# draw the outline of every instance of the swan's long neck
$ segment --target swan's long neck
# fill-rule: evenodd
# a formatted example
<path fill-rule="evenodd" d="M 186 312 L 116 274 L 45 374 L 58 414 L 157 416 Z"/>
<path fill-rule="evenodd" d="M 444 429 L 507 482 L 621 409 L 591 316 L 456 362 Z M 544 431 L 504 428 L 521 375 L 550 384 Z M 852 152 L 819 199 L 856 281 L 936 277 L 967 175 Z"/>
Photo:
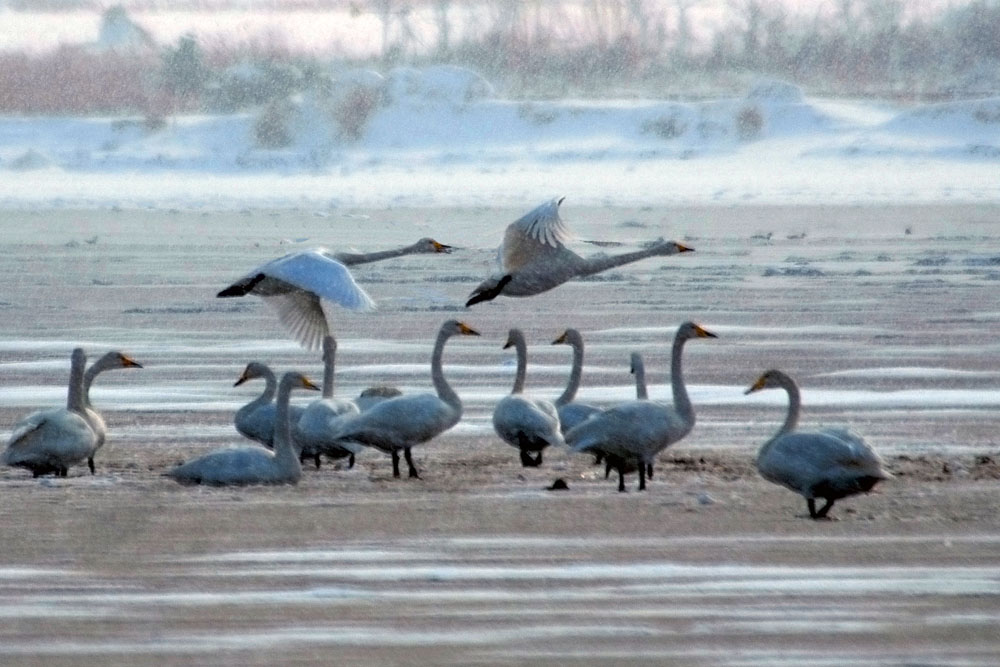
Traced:
<path fill-rule="evenodd" d="M 295 379 L 292 375 L 283 377 L 277 392 L 277 397 L 274 432 L 274 442 L 275 460 L 283 471 L 293 471 L 297 468 L 301 470 L 299 459 L 292 445 L 290 411 L 289 406 L 292 384 Z"/>
<path fill-rule="evenodd" d="M 106 357 L 103 357 L 88 367 L 84 375 L 83 382 L 83 399 L 84 403 L 87 407 L 91 407 L 89 392 L 92 385 L 97 376 L 102 372 L 111 367 Z"/>
<path fill-rule="evenodd" d="M 526 343 L 523 337 L 515 332 L 512 336 L 517 358 L 517 366 L 515 379 L 511 392 L 513 394 L 518 394 L 523 392 L 526 376 L 527 356 Z"/>
<path fill-rule="evenodd" d="M 276 379 L 273 373 L 269 370 L 262 376 L 265 380 L 265 388 L 261 395 L 249 404 L 256 407 L 269 404 L 274 399 L 277 385 Z"/>
<path fill-rule="evenodd" d="M 689 398 L 682 372 L 682 354 L 684 346 L 688 338 L 678 335 L 675 339 L 672 347 L 671 378 L 672 390 L 674 401 L 674 407 L 678 414 L 689 424 L 693 424 L 695 417 L 692 405 Z"/>
<path fill-rule="evenodd" d="M 636 390 L 636 397 L 640 400 L 648 400 L 648 393 L 645 375 L 644 362 L 640 354 L 633 352 L 632 359 L 632 371 L 635 376 Z"/>
<path fill-rule="evenodd" d="M 583 276 L 592 275 L 613 268 L 638 261 L 647 258 L 663 254 L 662 249 L 657 246 L 633 252 L 610 256 L 602 256 L 582 259 L 578 276 Z"/>
<path fill-rule="evenodd" d="M 801 404 L 801 398 L 800 391 L 797 385 L 791 377 L 785 376 L 781 378 L 781 386 L 787 391 L 789 398 L 789 406 L 787 415 L 785 421 L 776 434 L 775 437 L 788 433 L 794 430 L 797 426 L 800 414 Z"/>
<path fill-rule="evenodd" d="M 584 350 L 583 341 L 574 337 L 569 340 L 572 347 L 573 353 L 571 372 L 565 390 L 556 400 L 555 404 L 560 407 L 573 401 L 577 393 L 581 382 Z"/>
<path fill-rule="evenodd" d="M 322 398 L 333 398 L 334 386 L 335 360 L 336 350 L 336 344 L 330 337 L 324 344 L 324 371 L 322 389 Z"/>
<path fill-rule="evenodd" d="M 417 250 L 414 245 L 410 245 L 395 249 L 368 253 L 337 253 L 335 256 L 336 259 L 347 266 L 363 264 L 397 257 L 413 253 Z"/>
<path fill-rule="evenodd" d="M 445 379 L 442 366 L 442 362 L 443 352 L 445 344 L 452 334 L 445 331 L 439 331 L 432 354 L 431 367 L 432 381 L 439 398 L 450 405 L 460 410 L 462 406 L 460 398 Z"/>
<path fill-rule="evenodd" d="M 82 413 L 87 406 L 86 401 L 85 373 L 86 357 L 82 352 L 78 353 L 74 352 L 71 361 L 71 367 L 70 378 L 68 387 L 67 408 L 72 411 Z"/>

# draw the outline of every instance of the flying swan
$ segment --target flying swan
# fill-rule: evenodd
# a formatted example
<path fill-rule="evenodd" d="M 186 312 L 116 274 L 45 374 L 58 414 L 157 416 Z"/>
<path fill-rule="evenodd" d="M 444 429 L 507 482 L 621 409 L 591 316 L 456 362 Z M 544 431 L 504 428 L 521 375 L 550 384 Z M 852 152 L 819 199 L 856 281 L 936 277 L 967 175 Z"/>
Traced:
<path fill-rule="evenodd" d="M 583 258 L 564 245 L 571 235 L 559 216 L 558 209 L 564 198 L 558 198 L 542 204 L 508 226 L 499 252 L 501 270 L 485 280 L 471 293 L 466 306 L 491 300 L 502 294 L 513 297 L 532 296 L 552 289 L 573 278 L 588 276 L 619 266 L 654 256 L 666 256 L 694 250 L 675 242 L 661 241 L 645 249 L 620 255 Z"/>
<path fill-rule="evenodd" d="M 375 307 L 374 301 L 355 281 L 347 267 L 415 253 L 448 253 L 452 248 L 429 238 L 424 238 L 411 245 L 391 250 L 368 253 L 334 253 L 324 248 L 317 248 L 292 253 L 263 264 L 218 293 L 217 297 L 239 297 L 251 294 L 261 297 L 275 309 L 282 324 L 300 344 L 308 349 L 320 348 L 322 339 L 331 332 L 322 306 L 322 301 L 332 302 L 351 310 L 369 310 Z"/>
<path fill-rule="evenodd" d="M 799 389 L 792 377 L 778 370 L 768 370 L 744 393 L 748 394 L 767 388 L 782 388 L 788 392 L 789 406 L 785 421 L 776 434 L 762 446 L 758 453 L 756 464 L 761 475 L 767 480 L 796 492 L 806 498 L 810 519 L 825 519 L 836 500 L 853 495 L 868 492 L 879 482 L 893 477 L 885 469 L 883 460 L 861 437 L 843 428 L 826 428 L 814 431 L 796 431 L 802 401 Z M 815 506 L 815 498 L 825 498 L 825 504 L 818 511 Z"/>

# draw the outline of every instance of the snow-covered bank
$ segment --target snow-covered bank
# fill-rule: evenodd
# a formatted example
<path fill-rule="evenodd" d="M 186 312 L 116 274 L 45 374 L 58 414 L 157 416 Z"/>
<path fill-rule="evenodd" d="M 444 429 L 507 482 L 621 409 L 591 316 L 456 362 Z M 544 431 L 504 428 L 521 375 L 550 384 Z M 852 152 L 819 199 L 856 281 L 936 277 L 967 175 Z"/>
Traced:
<path fill-rule="evenodd" d="M 0 118 L 0 207 L 87 206 L 226 208 L 253 206 L 412 206 L 525 205 L 561 192 L 586 205 L 932 202 L 1000 202 L 1000 98 L 903 108 L 872 102 L 813 100 L 791 85 L 764 81 L 743 97 L 691 103 L 653 100 L 520 102 L 497 98 L 488 83 L 465 69 L 441 67 L 354 77 L 334 90 L 359 90 L 376 100 L 354 134 L 345 131 L 344 95 L 300 100 L 281 117 L 289 137 L 285 149 L 258 148 L 253 115 L 178 116 L 159 129 L 148 129 L 140 119 Z"/>

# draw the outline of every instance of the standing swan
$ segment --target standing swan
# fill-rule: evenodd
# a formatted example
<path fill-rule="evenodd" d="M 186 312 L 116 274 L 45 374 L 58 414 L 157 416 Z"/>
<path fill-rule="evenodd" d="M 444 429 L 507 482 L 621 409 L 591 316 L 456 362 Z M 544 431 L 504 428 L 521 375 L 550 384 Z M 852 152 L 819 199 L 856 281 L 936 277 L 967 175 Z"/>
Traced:
<path fill-rule="evenodd" d="M 565 439 L 573 451 L 600 450 L 637 466 L 639 471 L 639 490 L 644 490 L 648 466 L 659 452 L 686 436 L 694 426 L 695 414 L 686 389 L 681 366 L 683 346 L 689 340 L 696 338 L 716 338 L 714 334 L 692 322 L 686 322 L 679 327 L 673 342 L 671 376 L 673 395 L 673 407 L 649 400 L 635 400 L 617 406 L 592 417 L 567 433 Z M 623 467 L 619 467 L 619 491 L 624 491 Z"/>
<path fill-rule="evenodd" d="M 51 473 L 66 478 L 69 467 L 92 456 L 97 446 L 98 437 L 87 420 L 84 393 L 84 381 L 86 357 L 83 348 L 75 348 L 71 355 L 71 368 L 66 408 L 56 408 L 39 411 L 31 414 L 15 424 L 1 460 L 6 465 L 25 468 L 31 471 L 34 477 Z"/>
<path fill-rule="evenodd" d="M 374 308 L 374 302 L 356 282 L 347 267 L 415 253 L 448 253 L 452 248 L 429 238 L 424 238 L 411 245 L 391 250 L 369 253 L 333 253 L 323 247 L 291 253 L 262 265 L 218 293 L 217 297 L 238 297 L 252 294 L 261 297 L 275 309 L 281 322 L 301 345 L 309 349 L 316 349 L 330 332 L 321 301 L 330 301 L 352 310 L 366 310 Z"/>
<path fill-rule="evenodd" d="M 545 447 L 556 444 L 563 445 L 563 438 L 560 429 L 560 417 L 554 404 L 547 400 L 530 397 L 523 395 L 527 361 L 526 345 L 522 331 L 513 327 L 510 332 L 504 350 L 514 346 L 517 354 L 517 372 L 511 394 L 500 400 L 496 406 L 493 415 L 493 425 L 496 432 L 505 442 L 519 449 L 521 464 L 525 467 L 538 467 L 542 462 L 542 453 Z M 530 456 L 532 452 L 537 453 L 535 457 Z"/>
<path fill-rule="evenodd" d="M 319 389 L 302 374 L 289 371 L 283 375 L 277 391 L 277 416 L 273 452 L 261 447 L 233 447 L 216 450 L 172 469 L 164 474 L 183 484 L 234 485 L 267 484 L 296 484 L 301 476 L 301 465 L 292 444 L 289 402 L 292 388 Z"/>
<path fill-rule="evenodd" d="M 333 398 L 335 363 L 337 344 L 333 336 L 328 334 L 323 341 L 323 351 L 324 371 L 322 389 L 322 398 L 315 400 L 307 406 L 293 427 L 293 437 L 300 450 L 300 459 L 313 458 L 317 469 L 320 467 L 320 454 L 333 458 L 349 458 L 348 467 L 353 467 L 355 460 L 355 454 L 359 447 L 347 448 L 343 442 L 339 444 L 331 437 L 336 425 L 336 421 L 358 413 L 359 407 L 350 400 Z"/>
<path fill-rule="evenodd" d="M 237 410 L 234 419 L 236 429 L 243 436 L 261 443 L 272 449 L 274 445 L 275 429 L 277 409 L 273 401 L 276 392 L 277 382 L 273 371 L 263 362 L 249 362 L 233 386 L 239 386 L 250 380 L 261 378 L 265 379 L 265 389 L 259 397 Z M 290 405 L 289 410 L 293 423 L 301 418 L 304 409 L 298 406 Z"/>
<path fill-rule="evenodd" d="M 463 408 L 460 398 L 445 379 L 442 368 L 442 357 L 446 340 L 455 335 L 481 335 L 466 324 L 453 320 L 447 320 L 440 328 L 433 350 L 431 362 L 431 372 L 436 394 L 430 393 L 400 396 L 384 400 L 355 416 L 341 422 L 336 434 L 337 438 L 348 443 L 357 443 L 376 448 L 391 455 L 393 464 L 393 477 L 400 477 L 399 466 L 400 449 L 402 450 L 409 468 L 409 476 L 419 478 L 419 474 L 412 460 L 411 447 L 426 442 L 455 425 L 460 419 Z"/>
<path fill-rule="evenodd" d="M 143 366 L 119 351 L 111 351 L 104 355 L 90 366 L 84 374 L 83 387 L 83 396 L 85 407 L 84 416 L 97 436 L 97 443 L 94 451 L 88 457 L 87 462 L 91 473 L 95 475 L 94 455 L 99 448 L 103 446 L 106 438 L 107 430 L 106 423 L 101 414 L 94 409 L 91 403 L 89 394 L 92 383 L 99 374 L 106 370 L 121 368 L 141 368 Z"/>
<path fill-rule="evenodd" d="M 564 245 L 569 238 L 569 232 L 559 216 L 558 209 L 564 198 L 558 198 L 542 204 L 508 226 L 500 250 L 501 270 L 484 281 L 471 293 L 466 306 L 491 300 L 502 294 L 513 297 L 531 296 L 550 290 L 573 278 L 587 276 L 653 256 L 666 256 L 694 250 L 674 242 L 661 241 L 643 250 L 618 255 L 582 258 Z"/>
<path fill-rule="evenodd" d="M 582 337 L 577 329 L 569 328 L 551 344 L 567 344 L 571 346 L 573 353 L 571 370 L 567 385 L 562 394 L 556 399 L 555 404 L 558 411 L 561 431 L 563 435 L 571 429 L 594 414 L 601 412 L 599 407 L 574 401 L 581 381 L 584 352 L 584 345 Z"/>
<path fill-rule="evenodd" d="M 774 436 L 762 446 L 758 453 L 756 464 L 761 475 L 770 482 L 784 486 L 806 498 L 810 519 L 825 519 L 836 500 L 856 494 L 868 492 L 879 482 L 893 476 L 885 470 L 883 460 L 861 437 L 845 429 L 827 428 L 814 431 L 796 431 L 801 405 L 800 390 L 791 377 L 779 370 L 768 370 L 744 394 L 748 394 L 767 388 L 784 388 L 789 395 L 789 408 L 785 422 Z M 825 504 L 817 511 L 815 505 L 815 498 L 825 498 Z"/>
<path fill-rule="evenodd" d="M 605 474 L 605 479 L 609 478 L 611 470 L 616 470 L 619 474 L 620 486 L 624 486 L 622 476 L 634 472 L 638 469 L 634 463 L 618 457 L 613 454 L 608 455 L 602 451 L 596 451 L 596 457 L 595 464 L 599 464 L 602 459 L 606 459 Z M 644 360 L 640 352 L 632 351 L 630 358 L 630 372 L 635 376 L 636 394 L 636 400 L 648 400 L 648 391 L 645 376 Z M 653 463 L 648 463 L 646 469 L 647 478 L 652 479 L 653 475 Z"/>

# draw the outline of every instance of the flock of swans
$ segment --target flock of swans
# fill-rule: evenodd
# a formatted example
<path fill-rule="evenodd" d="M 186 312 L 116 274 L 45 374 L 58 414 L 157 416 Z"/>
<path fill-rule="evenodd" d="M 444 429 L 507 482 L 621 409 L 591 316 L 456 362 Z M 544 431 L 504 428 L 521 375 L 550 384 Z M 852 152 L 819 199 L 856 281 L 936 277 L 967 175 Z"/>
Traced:
<path fill-rule="evenodd" d="M 336 340 L 330 331 L 324 302 L 352 309 L 373 309 L 374 302 L 349 273 L 349 266 L 415 253 L 450 253 L 451 247 L 427 238 L 399 249 L 366 254 L 331 253 L 323 248 L 297 252 L 263 264 L 217 294 L 221 297 L 257 295 L 276 310 L 281 322 L 299 343 L 312 350 L 322 346 L 324 369 L 321 397 L 302 408 L 289 403 L 292 390 L 321 390 L 301 373 L 287 372 L 278 380 L 266 363 L 250 362 L 235 384 L 263 378 L 265 386 L 260 396 L 236 412 L 234 420 L 239 433 L 261 445 L 222 448 L 184 463 L 163 474 L 183 484 L 237 485 L 297 483 L 302 476 L 302 462 L 312 461 L 318 469 L 323 458 L 346 459 L 349 467 L 365 448 L 373 448 L 391 456 L 394 477 L 400 477 L 400 457 L 406 460 L 409 478 L 420 478 L 411 451 L 457 425 L 463 414 L 462 400 L 445 378 L 442 360 L 446 342 L 454 336 L 480 335 L 465 323 L 449 319 L 439 328 L 430 360 L 433 393 L 404 394 L 391 387 L 372 387 L 353 400 L 334 397 Z M 714 339 L 716 335 L 692 321 L 681 324 L 672 342 L 671 372 L 672 404 L 648 398 L 642 356 L 633 352 L 630 366 L 636 381 L 636 399 L 607 408 L 575 401 L 582 377 L 584 345 L 580 332 L 569 328 L 552 343 L 571 345 L 574 354 L 566 390 L 555 400 L 524 394 L 528 347 L 520 329 L 511 329 L 505 346 L 517 351 L 517 369 L 511 392 L 497 403 L 493 415 L 493 429 L 502 440 L 518 450 L 522 466 L 540 467 L 545 449 L 562 447 L 606 462 L 606 476 L 617 470 L 619 491 L 625 491 L 625 475 L 638 472 L 638 490 L 644 490 L 658 454 L 691 433 L 696 417 L 682 374 L 682 351 L 690 339 Z M 878 455 L 860 437 L 845 429 L 797 430 L 802 398 L 794 380 L 774 369 L 763 374 L 745 393 L 771 388 L 783 388 L 789 395 L 788 415 L 776 435 L 762 446 L 755 461 L 761 476 L 805 497 L 811 519 L 826 518 L 835 500 L 871 490 L 875 484 L 890 477 Z M 508 226 L 499 253 L 499 269 L 471 292 L 467 307 L 500 296 L 528 296 L 547 291 L 573 278 L 589 275 L 648 257 L 672 255 L 693 250 L 678 243 L 659 241 L 637 252 L 584 259 L 565 246 L 569 234 L 558 213 L 561 198 L 539 206 Z M 69 468 L 86 461 L 93 475 L 95 454 L 104 442 L 107 425 L 89 401 L 89 387 L 99 373 L 114 368 L 141 368 L 140 364 L 118 351 L 108 352 L 87 369 L 84 349 L 73 349 L 67 406 L 33 413 L 16 423 L 0 462 L 42 475 L 66 476 Z M 826 501 L 817 511 L 816 499 Z"/>

